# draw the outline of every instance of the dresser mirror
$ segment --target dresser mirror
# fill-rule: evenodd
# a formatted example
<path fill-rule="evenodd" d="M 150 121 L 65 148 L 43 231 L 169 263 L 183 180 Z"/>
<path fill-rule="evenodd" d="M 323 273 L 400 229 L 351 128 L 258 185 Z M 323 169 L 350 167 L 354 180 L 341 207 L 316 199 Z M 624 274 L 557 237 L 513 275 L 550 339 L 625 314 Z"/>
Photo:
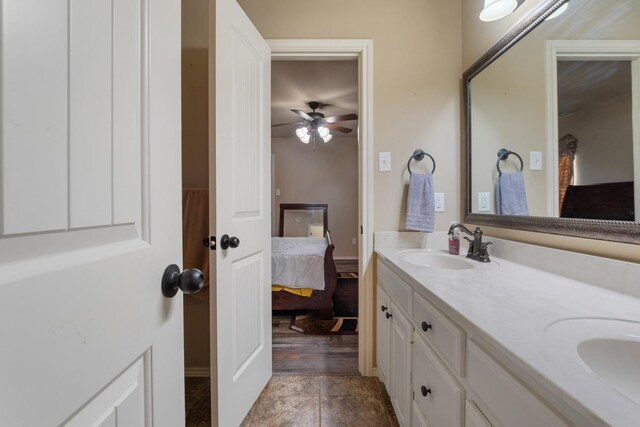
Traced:
<path fill-rule="evenodd" d="M 548 0 L 520 23 L 463 74 L 466 123 L 466 222 L 487 225 L 640 244 L 640 23 L 640 0 Z"/>

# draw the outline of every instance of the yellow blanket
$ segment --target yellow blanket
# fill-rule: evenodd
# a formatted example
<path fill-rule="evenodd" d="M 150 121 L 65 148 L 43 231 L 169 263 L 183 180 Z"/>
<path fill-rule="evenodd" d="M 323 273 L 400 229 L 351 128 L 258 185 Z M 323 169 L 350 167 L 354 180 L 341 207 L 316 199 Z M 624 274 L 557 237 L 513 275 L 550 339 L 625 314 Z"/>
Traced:
<path fill-rule="evenodd" d="M 291 288 L 280 285 L 272 285 L 272 291 L 275 292 L 283 291 L 291 293 L 295 295 L 301 296 L 304 297 L 311 297 L 313 290 L 314 289 L 308 288 Z"/>

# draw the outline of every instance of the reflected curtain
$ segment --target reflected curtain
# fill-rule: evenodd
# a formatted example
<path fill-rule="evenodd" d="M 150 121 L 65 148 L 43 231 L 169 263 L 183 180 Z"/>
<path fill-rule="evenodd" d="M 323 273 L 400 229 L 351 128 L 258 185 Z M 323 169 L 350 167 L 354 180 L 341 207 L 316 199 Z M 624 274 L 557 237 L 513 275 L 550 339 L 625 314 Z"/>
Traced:
<path fill-rule="evenodd" d="M 569 134 L 561 138 L 559 142 L 559 183 L 558 181 L 559 189 L 559 204 L 561 210 L 562 207 L 567 187 L 573 184 L 574 178 L 574 162 L 577 149 L 578 141 L 573 135 Z"/>

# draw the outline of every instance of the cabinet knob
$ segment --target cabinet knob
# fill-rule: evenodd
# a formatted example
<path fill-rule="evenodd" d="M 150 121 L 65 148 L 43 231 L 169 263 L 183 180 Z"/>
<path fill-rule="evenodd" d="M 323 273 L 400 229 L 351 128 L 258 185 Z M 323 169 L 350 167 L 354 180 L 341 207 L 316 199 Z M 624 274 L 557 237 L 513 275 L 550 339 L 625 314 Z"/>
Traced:
<path fill-rule="evenodd" d="M 431 389 L 423 385 L 422 387 L 421 385 L 421 392 L 422 396 L 426 396 L 431 393 Z"/>
<path fill-rule="evenodd" d="M 388 311 L 385 315 L 387 319 L 391 318 L 392 317 L 392 313 L 391 315 Z"/>
<path fill-rule="evenodd" d="M 381 307 L 381 311 L 383 312 L 387 311 L 388 308 L 386 306 L 382 305 Z"/>
<path fill-rule="evenodd" d="M 426 332 L 427 331 L 430 329 L 432 329 L 432 325 L 428 323 L 425 321 L 423 321 L 421 325 L 422 330 Z"/>

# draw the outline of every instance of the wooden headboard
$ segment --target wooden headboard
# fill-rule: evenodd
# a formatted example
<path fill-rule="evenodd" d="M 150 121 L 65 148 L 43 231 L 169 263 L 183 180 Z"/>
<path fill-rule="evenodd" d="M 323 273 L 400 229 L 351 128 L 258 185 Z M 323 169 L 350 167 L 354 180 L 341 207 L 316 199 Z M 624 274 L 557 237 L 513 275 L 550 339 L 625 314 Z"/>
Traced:
<path fill-rule="evenodd" d="M 598 219 L 603 220 L 635 221 L 634 202 L 634 181 L 626 182 L 607 183 L 590 185 L 569 186 L 566 191 L 561 210 L 560 216 L 566 218 Z"/>

